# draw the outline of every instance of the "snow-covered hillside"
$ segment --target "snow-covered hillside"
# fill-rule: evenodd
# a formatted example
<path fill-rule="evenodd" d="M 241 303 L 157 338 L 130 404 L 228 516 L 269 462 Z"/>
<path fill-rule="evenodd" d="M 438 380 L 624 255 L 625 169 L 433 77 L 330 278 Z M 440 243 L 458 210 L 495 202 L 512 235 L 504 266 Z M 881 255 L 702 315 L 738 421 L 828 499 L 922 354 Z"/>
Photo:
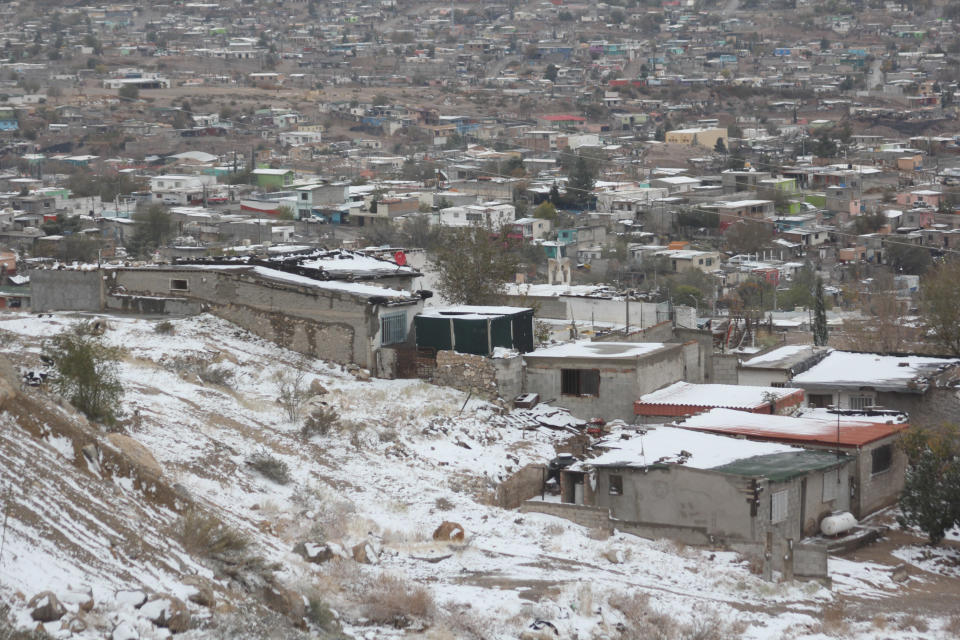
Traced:
<path fill-rule="evenodd" d="M 492 507 L 495 486 L 528 463 L 548 461 L 567 432 L 548 429 L 520 429 L 487 402 L 416 380 L 369 380 L 342 367 L 302 358 L 209 315 L 172 320 L 172 335 L 155 331 L 160 320 L 108 316 L 105 340 L 125 350 L 119 373 L 126 391 L 123 403 L 125 433 L 152 452 L 174 499 L 145 494 L 127 477 L 100 475 L 78 457 L 76 444 L 50 423 L 84 423 L 49 391 L 28 387 L 0 413 L 0 492 L 8 517 L 0 559 L 0 599 L 11 603 L 16 624 L 34 627 L 26 600 L 47 589 L 63 599 L 69 614 L 45 627 L 55 637 L 166 637 L 171 631 L 151 623 L 130 592 L 151 591 L 185 600 L 191 614 L 190 628 L 179 637 L 296 637 L 296 610 L 306 596 L 310 632 L 358 637 L 491 638 L 722 638 L 955 637 L 948 609 L 906 605 L 931 579 L 919 569 L 905 582 L 892 581 L 892 563 L 833 560 L 834 583 L 766 583 L 733 553 L 587 530 L 566 520 Z M 248 564 L 228 570 L 189 548 L 182 511 L 189 502 L 249 539 Z M 19 368 L 38 368 L 42 340 L 71 325 L 74 317 L 0 313 L 0 352 Z M 339 417 L 328 433 L 305 439 L 278 402 L 277 376 L 299 372 L 318 394 L 313 405 L 333 408 Z M 269 601 L 257 579 L 287 601 L 270 609 L 288 614 L 271 629 L 244 619 L 253 601 Z M 258 454 L 286 464 L 290 480 L 283 485 L 268 479 L 248 463 Z M 345 553 L 315 565 L 293 551 L 297 544 Z M 434 541 L 433 531 L 446 520 L 465 529 L 463 541 Z M 195 602 L 198 577 L 216 593 L 214 607 Z M 77 592 L 94 596 L 91 611 L 82 611 Z M 358 544 L 366 557 L 357 563 L 351 550 Z M 327 623 L 323 601 L 339 623 Z M 24 425 L 30 412 L 38 425 Z"/>

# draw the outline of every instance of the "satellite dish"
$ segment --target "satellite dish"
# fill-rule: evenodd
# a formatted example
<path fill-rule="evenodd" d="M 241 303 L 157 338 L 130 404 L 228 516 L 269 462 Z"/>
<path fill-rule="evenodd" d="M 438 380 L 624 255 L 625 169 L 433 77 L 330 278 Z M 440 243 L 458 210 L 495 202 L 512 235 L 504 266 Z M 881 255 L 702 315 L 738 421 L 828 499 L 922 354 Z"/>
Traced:
<path fill-rule="evenodd" d="M 394 259 L 395 263 L 399 266 L 405 266 L 407 261 L 405 253 L 401 250 L 399 250 L 394 253 Z"/>

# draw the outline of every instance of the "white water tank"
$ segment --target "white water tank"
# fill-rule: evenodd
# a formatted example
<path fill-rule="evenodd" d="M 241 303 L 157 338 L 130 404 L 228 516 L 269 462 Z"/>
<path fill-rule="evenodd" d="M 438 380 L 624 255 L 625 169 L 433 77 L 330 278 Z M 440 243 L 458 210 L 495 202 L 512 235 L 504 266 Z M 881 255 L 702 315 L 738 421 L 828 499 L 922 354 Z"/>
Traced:
<path fill-rule="evenodd" d="M 826 517 L 821 521 L 820 527 L 823 534 L 829 536 L 835 536 L 847 532 L 858 524 L 856 518 L 849 512 L 838 512 Z"/>

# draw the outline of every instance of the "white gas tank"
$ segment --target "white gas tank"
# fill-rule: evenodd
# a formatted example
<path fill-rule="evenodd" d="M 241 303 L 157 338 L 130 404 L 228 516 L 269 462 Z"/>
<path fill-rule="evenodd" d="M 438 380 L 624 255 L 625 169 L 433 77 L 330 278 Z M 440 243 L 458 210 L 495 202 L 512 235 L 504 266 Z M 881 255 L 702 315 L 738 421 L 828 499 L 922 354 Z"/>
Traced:
<path fill-rule="evenodd" d="M 829 536 L 835 536 L 847 532 L 858 524 L 856 518 L 849 512 L 838 512 L 824 518 L 821 522 L 820 528 L 823 534 Z"/>

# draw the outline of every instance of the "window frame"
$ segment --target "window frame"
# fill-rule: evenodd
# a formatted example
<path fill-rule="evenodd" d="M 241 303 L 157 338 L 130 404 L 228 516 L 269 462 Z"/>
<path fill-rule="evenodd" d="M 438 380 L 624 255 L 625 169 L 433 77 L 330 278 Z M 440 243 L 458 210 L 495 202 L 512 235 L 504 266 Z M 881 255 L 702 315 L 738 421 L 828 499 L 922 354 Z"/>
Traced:
<path fill-rule="evenodd" d="M 789 490 L 783 488 L 783 490 L 771 493 L 771 501 L 770 518 L 771 524 L 777 524 L 786 521 L 788 516 Z"/>
<path fill-rule="evenodd" d="M 822 490 L 821 502 L 825 503 L 836 500 L 840 497 L 840 477 L 839 468 L 825 471 L 822 478 L 823 485 Z"/>
<path fill-rule="evenodd" d="M 608 495 L 615 496 L 623 496 L 623 476 L 620 474 L 610 474 L 608 477 Z"/>
<path fill-rule="evenodd" d="M 380 342 L 381 346 L 385 346 L 406 343 L 408 335 L 408 328 L 407 315 L 406 311 L 400 311 L 382 314 L 380 317 Z M 396 327 L 391 324 L 399 320 L 402 323 Z"/>
<path fill-rule="evenodd" d="M 581 369 L 561 369 L 560 392 L 562 396 L 585 397 L 599 397 L 600 378 L 599 369 Z M 584 378 L 588 373 L 589 379 Z M 593 385 L 584 383 L 594 382 Z"/>
<path fill-rule="evenodd" d="M 169 291 L 190 291 L 189 283 L 189 279 L 170 279 L 169 284 Z M 176 286 L 177 283 L 183 283 L 183 286 Z"/>
<path fill-rule="evenodd" d="M 877 447 L 871 450 L 871 476 L 889 472 L 893 467 L 893 456 L 894 458 L 893 444 L 889 443 Z M 885 461 L 885 466 L 878 470 L 878 458 L 881 458 L 881 464 Z"/>

